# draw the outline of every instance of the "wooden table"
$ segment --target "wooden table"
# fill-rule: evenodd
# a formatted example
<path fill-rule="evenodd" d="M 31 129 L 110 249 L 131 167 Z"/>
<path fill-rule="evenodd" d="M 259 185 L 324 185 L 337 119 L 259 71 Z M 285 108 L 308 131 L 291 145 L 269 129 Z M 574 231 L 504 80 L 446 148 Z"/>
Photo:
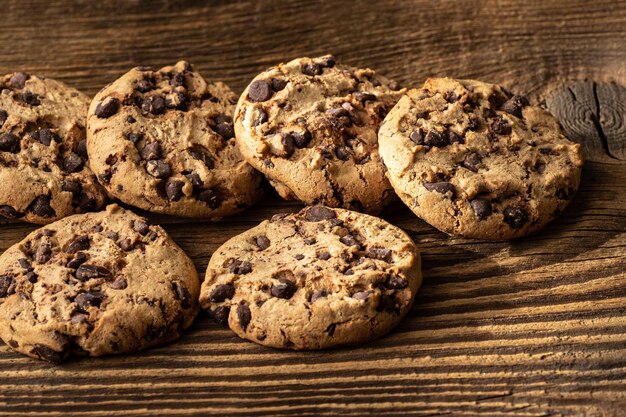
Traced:
<path fill-rule="evenodd" d="M 414 216 L 401 203 L 388 208 L 381 216 L 408 231 L 423 252 L 424 285 L 409 316 L 388 337 L 362 347 L 316 352 L 275 351 L 240 339 L 202 316 L 179 342 L 138 354 L 96 359 L 83 358 L 57 367 L 0 349 L 0 416 L 276 415 L 557 416 L 626 416 L 626 115 L 626 2 L 622 1 L 443 1 L 213 1 L 62 1 L 3 0 L 0 36 L 0 72 L 24 70 L 57 78 L 92 94 L 135 64 L 165 65 L 185 57 L 206 76 L 224 81 L 240 92 L 254 75 L 272 64 L 300 56 L 333 53 L 344 63 L 375 68 L 408 86 L 420 85 L 427 76 L 469 77 L 500 83 L 543 104 L 559 117 L 570 138 L 583 144 L 587 158 L 581 189 L 566 212 L 538 235 L 511 242 L 497 243 L 447 237 Z M 203 275 L 210 255 L 222 242 L 276 212 L 295 211 L 300 205 L 282 201 L 272 192 L 262 204 L 219 224 L 155 216 L 194 260 Z M 23 223 L 0 224 L 0 249 L 6 249 L 36 227 Z"/>

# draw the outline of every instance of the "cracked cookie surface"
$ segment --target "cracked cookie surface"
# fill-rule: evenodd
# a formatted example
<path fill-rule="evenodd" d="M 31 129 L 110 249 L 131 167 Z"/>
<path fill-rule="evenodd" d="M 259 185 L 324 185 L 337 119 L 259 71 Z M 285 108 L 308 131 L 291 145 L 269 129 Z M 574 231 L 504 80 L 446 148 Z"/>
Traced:
<path fill-rule="evenodd" d="M 0 77 L 0 213 L 3 217 L 41 224 L 45 224 L 72 214 L 98 210 L 105 204 L 106 194 L 87 165 L 85 121 L 89 98 L 84 94 L 60 82 L 40 76 L 18 72 Z"/>
<path fill-rule="evenodd" d="M 238 144 L 247 161 L 265 175 L 283 198 L 300 200 L 306 204 L 322 204 L 372 213 L 378 212 L 396 196 L 384 174 L 385 169 L 378 152 L 377 134 L 380 123 L 405 90 L 400 88 L 396 82 L 391 81 L 369 69 L 358 69 L 336 63 L 332 55 L 315 58 L 300 58 L 271 68 L 256 76 L 240 97 L 235 114 L 235 128 Z"/>
<path fill-rule="evenodd" d="M 99 92 L 90 105 L 88 119 L 88 146 L 91 167 L 110 194 L 129 204 L 149 211 L 191 217 L 206 217 L 215 220 L 243 210 L 256 202 L 261 193 L 260 183 L 261 177 L 243 158 L 235 142 L 232 117 L 237 97 L 224 83 L 207 81 L 184 60 L 159 70 L 146 67 L 136 67 Z"/>
<path fill-rule="evenodd" d="M 392 110 L 382 124 L 379 134 L 380 152 L 388 170 L 387 174 L 398 195 L 415 214 L 443 232 L 466 237 L 499 240 L 520 237 L 541 229 L 564 209 L 578 189 L 583 162 L 579 145 L 567 140 L 554 117 L 540 107 L 531 105 L 525 97 L 511 94 L 500 86 L 477 81 L 437 78 L 427 80 L 422 88 L 409 90 Z"/>
<path fill-rule="evenodd" d="M 50 224 L 31 233 L 23 240 L 8 249 L 0 258 L 0 338 L 13 349 L 26 355 L 54 362 L 61 362 L 72 354 L 97 356 L 135 351 L 158 345 L 179 337 L 182 330 L 190 326 L 198 310 L 199 280 L 193 263 L 160 226 L 148 224 L 145 219 L 111 204 L 103 212 L 74 215 Z"/>
<path fill-rule="evenodd" d="M 279 215 L 229 240 L 212 255 L 201 290 L 200 303 L 214 319 L 229 326 L 239 336 L 266 346 L 295 349 L 320 349 L 341 345 L 362 343 L 385 334 L 399 322 L 409 309 L 421 282 L 420 257 L 415 244 L 402 230 L 378 218 L 345 209 L 334 209 L 319 205 L 303 209 L 300 213 Z"/>

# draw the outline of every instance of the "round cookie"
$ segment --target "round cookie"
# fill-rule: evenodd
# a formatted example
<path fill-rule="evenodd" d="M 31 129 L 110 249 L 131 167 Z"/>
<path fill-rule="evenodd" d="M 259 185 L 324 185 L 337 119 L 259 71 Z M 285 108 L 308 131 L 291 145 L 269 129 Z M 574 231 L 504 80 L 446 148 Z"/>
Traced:
<path fill-rule="evenodd" d="M 25 239 L 9 248 L 0 258 L 0 338 L 15 350 L 29 356 L 59 363 L 72 354 L 96 356 L 140 350 L 178 338 L 182 330 L 190 326 L 198 310 L 199 281 L 193 263 L 160 226 L 149 225 L 146 220 L 115 205 L 109 205 L 105 211 L 71 216 L 30 233 Z"/>
<path fill-rule="evenodd" d="M 377 134 L 380 123 L 404 92 L 395 81 L 391 81 L 369 69 L 359 69 L 337 64 L 331 55 L 317 58 L 300 58 L 271 68 L 255 77 L 240 97 L 235 114 L 235 130 L 238 144 L 247 161 L 265 175 L 283 198 L 299 200 L 307 204 L 323 204 L 333 207 L 341 207 L 372 213 L 378 212 L 396 196 L 384 174 L 385 170 L 378 153 Z"/>
<path fill-rule="evenodd" d="M 312 206 L 294 214 L 276 216 L 229 240 L 212 254 L 201 290 L 200 303 L 217 321 L 228 324 L 237 335 L 263 345 L 280 348 L 301 349 L 321 349 L 333 346 L 360 343 L 376 338 L 386 333 L 397 324 L 410 308 L 421 282 L 420 257 L 416 246 L 403 231 L 379 218 L 343 209 L 332 209 L 325 206 Z"/>
<path fill-rule="evenodd" d="M 564 137 L 555 118 L 538 106 L 530 105 L 526 98 L 511 94 L 499 86 L 472 80 L 456 80 L 448 78 L 428 79 L 422 88 L 410 90 L 391 111 L 382 124 L 379 134 L 380 151 L 388 172 L 388 176 L 397 193 L 415 214 L 443 232 L 466 237 L 499 240 L 520 237 L 539 230 L 562 211 L 578 189 L 583 162 L 579 145 L 571 142 Z"/>
<path fill-rule="evenodd" d="M 89 108 L 87 148 L 91 159 L 90 165 L 110 194 L 129 204 L 150 211 L 189 217 L 205 217 L 215 220 L 242 210 L 255 203 L 260 196 L 260 175 L 244 161 L 235 143 L 232 118 L 236 96 L 224 83 L 207 81 L 184 60 L 174 65 L 155 70 L 145 67 L 136 67 L 103 89 L 96 95 Z"/>
<path fill-rule="evenodd" d="M 0 80 L 0 215 L 7 218 L 42 224 L 48 223 L 72 214 L 98 210 L 105 204 L 106 194 L 87 165 L 85 122 L 89 99 L 86 95 L 57 81 L 39 76 L 19 72 L 3 76 Z"/>

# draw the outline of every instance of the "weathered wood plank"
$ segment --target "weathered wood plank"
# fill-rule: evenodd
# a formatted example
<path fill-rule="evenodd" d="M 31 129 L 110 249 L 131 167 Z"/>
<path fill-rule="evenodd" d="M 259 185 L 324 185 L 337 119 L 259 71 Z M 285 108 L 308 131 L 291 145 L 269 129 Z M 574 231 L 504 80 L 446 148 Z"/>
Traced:
<path fill-rule="evenodd" d="M 202 316 L 179 342 L 134 355 L 80 360 L 57 367 L 22 357 L 0 347 L 0 416 L 229 415 L 318 415 L 583 416 L 620 416 L 626 408 L 626 150 L 624 87 L 626 83 L 626 1 L 485 2 L 369 1 L 194 1 L 65 1 L 4 0 L 0 36 L 0 72 L 23 70 L 59 78 L 92 94 L 132 66 L 140 64 L 165 65 L 182 57 L 191 61 L 207 76 L 225 81 L 239 91 L 259 70 L 297 56 L 333 53 L 344 62 L 375 68 L 409 86 L 421 84 L 427 76 L 471 77 L 501 83 L 544 104 L 560 116 L 567 132 L 583 144 L 590 161 L 584 168 L 582 186 L 570 207 L 541 233 L 515 242 L 486 242 L 447 237 L 415 217 L 399 203 L 386 209 L 381 216 L 406 230 L 423 251 L 424 285 L 410 314 L 391 335 L 365 346 L 319 352 L 276 351 L 245 342 Z M 282 201 L 272 191 L 259 206 L 217 224 L 149 214 L 150 220 L 162 224 L 189 254 L 202 275 L 212 252 L 225 240 L 277 212 L 296 211 L 301 205 Z M 5 249 L 36 228 L 32 225 L 5 221 L 0 224 L 0 251 Z"/>

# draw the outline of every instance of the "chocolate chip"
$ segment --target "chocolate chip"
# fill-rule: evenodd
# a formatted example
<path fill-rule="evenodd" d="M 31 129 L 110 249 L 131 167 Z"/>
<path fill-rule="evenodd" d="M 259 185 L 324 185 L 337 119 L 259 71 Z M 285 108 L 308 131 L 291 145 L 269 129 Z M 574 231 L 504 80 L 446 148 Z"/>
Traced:
<path fill-rule="evenodd" d="M 282 278 L 278 278 L 279 282 L 278 284 L 273 284 L 270 289 L 271 295 L 275 297 L 285 299 L 289 299 L 293 296 L 297 289 L 297 288 L 294 282 L 288 279 L 280 277 Z"/>
<path fill-rule="evenodd" d="M 185 184 L 183 181 L 169 179 L 166 183 L 165 189 L 167 197 L 171 201 L 178 201 L 183 195 L 183 188 Z"/>
<path fill-rule="evenodd" d="M 537 161 L 534 166 L 534 169 L 537 173 L 542 174 L 545 172 L 546 164 L 540 161 Z"/>
<path fill-rule="evenodd" d="M 64 158 L 62 164 L 64 172 L 71 173 L 77 172 L 82 170 L 84 166 L 84 162 L 82 158 L 74 153 L 71 154 Z"/>
<path fill-rule="evenodd" d="M 574 197 L 575 191 L 573 188 L 559 188 L 556 193 L 556 197 L 561 200 L 569 200 Z"/>
<path fill-rule="evenodd" d="M 228 319 L 230 312 L 230 308 L 226 306 L 219 306 L 213 310 L 209 311 L 209 315 L 217 322 L 220 324 L 225 325 L 228 323 Z"/>
<path fill-rule="evenodd" d="M 143 134 L 141 133 L 130 133 L 127 135 L 127 139 L 131 141 L 133 144 L 137 145 L 143 138 Z"/>
<path fill-rule="evenodd" d="M 0 127 L 2 127 L 6 121 L 8 117 L 8 113 L 4 110 L 0 110 Z"/>
<path fill-rule="evenodd" d="M 449 130 L 448 133 L 448 140 L 450 144 L 454 143 L 458 143 L 462 144 L 465 143 L 465 142 L 462 136 L 458 135 L 458 134 L 451 130 Z"/>
<path fill-rule="evenodd" d="M 272 78 L 271 81 L 271 86 L 273 91 L 277 92 L 283 90 L 286 86 L 288 81 L 283 79 L 276 78 Z"/>
<path fill-rule="evenodd" d="M 146 235 L 150 229 L 149 230 L 149 225 L 145 222 L 139 220 L 135 220 L 133 224 L 133 229 L 137 232 L 142 235 Z"/>
<path fill-rule="evenodd" d="M 315 290 L 311 295 L 308 302 L 313 303 L 318 299 L 327 297 L 329 294 L 330 293 L 326 290 Z"/>
<path fill-rule="evenodd" d="M 159 142 L 151 142 L 146 144 L 143 148 L 140 153 L 142 159 L 147 160 L 155 160 L 160 158 L 162 154 L 161 146 L 160 146 Z"/>
<path fill-rule="evenodd" d="M 399 91 L 397 90 L 401 89 L 401 85 L 396 81 L 394 80 L 390 80 L 387 85 L 390 89 L 394 91 Z"/>
<path fill-rule="evenodd" d="M 128 115 L 130 116 L 127 116 L 127 120 L 126 118 L 127 123 L 132 124 L 136 122 L 136 119 L 132 116 Z"/>
<path fill-rule="evenodd" d="M 357 300 L 366 300 L 370 295 L 370 291 L 360 291 L 353 294 L 352 297 L 353 298 Z"/>
<path fill-rule="evenodd" d="M 519 118 L 522 118 L 522 109 L 529 104 L 528 100 L 524 97 L 519 95 L 515 95 L 508 100 L 502 105 L 501 110 L 506 112 Z"/>
<path fill-rule="evenodd" d="M 180 301 L 182 309 L 187 309 L 191 307 L 191 295 L 187 287 L 176 281 L 172 282 L 172 288 L 176 297 Z"/>
<path fill-rule="evenodd" d="M 240 326 L 244 331 L 246 330 L 251 320 L 251 311 L 248 305 L 243 302 L 241 302 L 237 307 L 237 315 L 239 320 Z"/>
<path fill-rule="evenodd" d="M 302 254 L 297 254 L 293 257 L 297 260 L 301 260 L 305 258 L 306 257 Z"/>
<path fill-rule="evenodd" d="M 42 128 L 37 131 L 37 135 L 35 137 L 39 142 L 47 146 L 49 146 L 50 145 L 52 141 L 59 143 L 61 141 L 60 140 L 59 136 L 48 128 Z"/>
<path fill-rule="evenodd" d="M 479 154 L 478 154 L 474 152 L 467 154 L 464 158 L 461 164 L 464 167 L 469 170 L 473 172 L 478 172 L 479 166 L 481 164 L 482 160 Z"/>
<path fill-rule="evenodd" d="M 30 78 L 30 74 L 22 72 L 17 72 L 12 75 L 9 81 L 9 85 L 14 88 L 19 89 L 20 89 L 24 88 L 25 84 L 26 81 Z"/>
<path fill-rule="evenodd" d="M 300 132 L 295 132 L 291 133 L 292 137 L 293 137 L 294 143 L 297 148 L 303 148 L 307 146 L 310 141 L 311 141 L 312 137 L 311 133 L 307 130 L 302 133 Z"/>
<path fill-rule="evenodd" d="M 29 91 L 24 91 L 21 95 L 21 100 L 27 104 L 31 106 L 37 106 L 41 103 L 38 95 Z"/>
<path fill-rule="evenodd" d="M 83 139 L 77 144 L 75 149 L 75 153 L 85 159 L 88 159 L 87 147 L 87 143 L 86 139 Z M 54 140 L 58 141 L 58 137 Z"/>
<path fill-rule="evenodd" d="M 257 109 L 257 112 L 253 122 L 254 126 L 259 126 L 268 121 L 268 116 L 267 112 L 263 109 Z"/>
<path fill-rule="evenodd" d="M 202 148 L 197 146 L 190 149 L 188 151 L 193 158 L 200 161 L 204 163 L 205 166 L 209 169 L 213 169 L 215 164 L 213 160 L 209 154 Z"/>
<path fill-rule="evenodd" d="M 336 329 L 336 323 L 332 323 L 327 327 L 325 331 L 328 335 L 329 336 L 333 336 L 334 333 Z"/>
<path fill-rule="evenodd" d="M 283 134 L 281 139 L 281 143 L 286 157 L 289 157 L 294 153 L 295 149 L 295 143 L 294 138 L 292 134 Z"/>
<path fill-rule="evenodd" d="M 155 89 L 155 84 L 153 79 L 147 78 L 146 78 L 139 80 L 137 83 L 137 90 L 142 93 L 145 93 Z"/>
<path fill-rule="evenodd" d="M 102 292 L 87 292 L 78 294 L 73 301 L 77 304 L 77 310 L 83 313 L 87 313 L 89 307 L 99 307 L 105 296 Z"/>
<path fill-rule="evenodd" d="M 33 259 L 38 263 L 43 264 L 49 261 L 52 255 L 51 244 L 45 242 L 40 243 L 35 251 Z"/>
<path fill-rule="evenodd" d="M 484 198 L 475 198 L 470 201 L 470 204 L 478 220 L 482 220 L 491 215 L 492 213 L 492 204 L 488 199 Z"/>
<path fill-rule="evenodd" d="M 452 183 L 446 182 L 436 182 L 434 183 L 424 183 L 424 187 L 429 191 L 435 191 L 442 194 L 447 195 L 452 199 L 455 199 L 456 195 L 456 189 Z"/>
<path fill-rule="evenodd" d="M 254 80 L 250 85 L 248 91 L 248 97 L 250 101 L 257 102 L 263 102 L 271 98 L 272 94 L 272 90 L 270 85 L 267 81 L 263 80 Z"/>
<path fill-rule="evenodd" d="M 210 292 L 209 298 L 211 302 L 215 302 L 217 303 L 225 301 L 227 299 L 232 299 L 235 293 L 235 287 L 231 284 L 220 284 L 215 286 L 211 293 Z"/>
<path fill-rule="evenodd" d="M 344 146 L 339 146 L 335 151 L 335 155 L 336 155 L 338 159 L 345 161 L 349 160 L 351 156 L 350 150 L 348 147 Z"/>
<path fill-rule="evenodd" d="M 377 311 L 382 312 L 387 312 L 397 314 L 399 313 L 399 309 L 397 308 L 395 303 L 392 297 L 386 294 L 382 294 L 379 300 L 379 303 L 376 309 Z"/>
<path fill-rule="evenodd" d="M 14 282 L 14 278 L 12 276 L 8 275 L 2 275 L 4 276 L 0 276 L 0 298 L 3 298 L 13 293 L 15 291 L 11 291 L 13 282 Z"/>
<path fill-rule="evenodd" d="M 263 250 L 267 249 L 270 245 L 270 241 L 268 237 L 264 235 L 260 235 L 262 236 L 257 236 L 254 241 L 254 242 L 258 248 L 259 247 L 262 251 Z"/>
<path fill-rule="evenodd" d="M 165 106 L 168 108 L 173 109 L 186 110 L 187 108 L 189 99 L 185 94 L 181 92 L 176 91 L 166 95 L 165 100 Z"/>
<path fill-rule="evenodd" d="M 233 258 L 229 260 L 228 267 L 230 272 L 239 275 L 243 275 L 252 272 L 252 264 L 248 261 L 242 261 L 238 259 Z"/>
<path fill-rule="evenodd" d="M 146 171 L 151 175 L 156 178 L 163 179 L 168 178 L 171 174 L 171 170 L 170 165 L 160 158 L 159 160 L 151 160 L 147 162 L 146 167 Z"/>
<path fill-rule="evenodd" d="M 494 120 L 491 124 L 490 127 L 491 131 L 497 134 L 502 135 L 506 135 L 510 134 L 512 130 L 511 127 L 506 119 L 499 115 Z"/>
<path fill-rule="evenodd" d="M 18 261 L 18 262 L 22 268 L 28 271 L 33 269 L 31 264 L 29 260 L 25 258 L 20 258 Z"/>
<path fill-rule="evenodd" d="M 218 208 L 221 204 L 221 195 L 217 190 L 213 189 L 208 189 L 202 191 L 198 194 L 197 199 L 207 204 L 210 208 L 214 209 Z"/>
<path fill-rule="evenodd" d="M 18 212 L 16 209 L 8 205 L 0 205 L 0 215 L 6 218 L 11 219 L 15 219 L 23 216 L 23 214 Z"/>
<path fill-rule="evenodd" d="M 169 84 L 174 87 L 185 87 L 186 85 L 186 80 L 183 73 L 177 73 L 170 79 Z"/>
<path fill-rule="evenodd" d="M 126 289 L 128 284 L 127 281 L 124 277 L 118 276 L 115 280 L 109 283 L 109 287 L 113 289 Z"/>
<path fill-rule="evenodd" d="M 460 97 L 458 95 L 455 91 L 446 91 L 448 92 L 444 93 L 444 99 L 449 103 L 453 103 L 459 100 Z"/>
<path fill-rule="evenodd" d="M 155 115 L 159 115 L 164 113 L 166 107 L 164 98 L 158 95 L 154 95 L 148 97 L 144 99 L 142 103 L 141 108 L 144 113 L 149 113 Z"/>
<path fill-rule="evenodd" d="M 305 64 L 302 68 L 302 73 L 309 76 L 313 76 L 322 74 L 323 70 L 323 67 L 316 63 L 307 63 L 309 64 Z"/>
<path fill-rule="evenodd" d="M 326 260 L 330 259 L 331 256 L 329 252 L 322 252 L 317 255 L 318 260 L 319 259 L 322 260 Z"/>
<path fill-rule="evenodd" d="M 371 248 L 367 248 L 364 253 L 366 257 L 385 261 L 386 262 L 390 262 L 392 258 L 392 252 L 390 249 L 377 247 L 373 247 Z"/>
<path fill-rule="evenodd" d="M 118 109 L 119 109 L 120 103 L 118 99 L 113 97 L 108 97 L 100 102 L 96 107 L 95 111 L 95 115 L 99 118 L 108 118 L 117 113 Z"/>
<path fill-rule="evenodd" d="M 348 246 L 354 246 L 358 244 L 357 239 L 356 241 L 355 237 L 350 234 L 346 234 L 348 235 L 343 236 L 339 239 L 341 243 L 342 243 Z"/>
<path fill-rule="evenodd" d="M 41 345 L 35 345 L 29 353 L 36 355 L 41 359 L 48 361 L 54 364 L 58 364 L 62 363 L 65 358 L 66 353 L 62 351 L 62 352 L 57 351 L 47 346 Z"/>
<path fill-rule="evenodd" d="M 508 206 L 503 210 L 504 222 L 514 229 L 519 229 L 527 222 L 528 218 L 527 214 L 523 208 L 518 206 Z"/>
<path fill-rule="evenodd" d="M 121 240 L 118 244 L 118 245 L 121 249 L 125 251 L 129 251 L 133 250 L 135 245 L 134 244 L 131 240 L 130 238 L 128 238 Z"/>
<path fill-rule="evenodd" d="M 424 135 L 421 128 L 419 128 L 415 130 L 409 135 L 410 140 L 414 142 L 415 144 L 419 145 L 423 145 L 424 143 Z"/>
<path fill-rule="evenodd" d="M 79 236 L 70 241 L 67 246 L 65 250 L 66 253 L 70 253 L 72 254 L 82 250 L 87 250 L 90 246 L 90 238 L 86 235 L 82 235 L 84 236 Z"/>
<path fill-rule="evenodd" d="M 376 101 L 378 97 L 374 94 L 366 92 L 362 92 L 358 91 L 358 92 L 353 93 L 353 97 L 357 100 L 363 103 L 366 101 Z"/>
<path fill-rule="evenodd" d="M 86 254 L 82 252 L 79 252 L 74 255 L 72 259 L 69 260 L 66 264 L 66 268 L 76 269 L 85 262 L 86 262 L 87 258 Z"/>
<path fill-rule="evenodd" d="M 95 198 L 91 193 L 85 192 L 81 192 L 78 198 L 77 204 L 76 204 L 80 212 L 94 211 L 96 208 L 96 204 L 97 202 Z"/>
<path fill-rule="evenodd" d="M 233 125 L 229 123 L 222 122 L 217 124 L 214 129 L 217 134 L 221 136 L 226 140 L 228 140 L 234 137 L 235 135 L 233 127 Z"/>
<path fill-rule="evenodd" d="M 29 282 L 33 284 L 37 282 L 38 280 L 38 276 L 32 271 L 30 271 L 26 273 L 25 276 Z"/>
<path fill-rule="evenodd" d="M 16 153 L 20 151 L 20 140 L 15 134 L 8 132 L 0 134 L 0 151 L 5 152 Z"/>
<path fill-rule="evenodd" d="M 430 146 L 441 147 L 446 147 L 449 143 L 448 137 L 442 133 L 434 129 L 429 130 L 424 139 L 424 144 Z"/>
<path fill-rule="evenodd" d="M 56 214 L 54 210 L 50 204 L 51 197 L 47 195 L 40 195 L 33 200 L 30 204 L 27 209 L 36 215 L 42 217 L 52 217 Z"/>
<path fill-rule="evenodd" d="M 403 289 L 407 287 L 408 285 L 408 281 L 400 276 L 400 275 L 393 273 L 386 279 L 385 284 L 384 284 L 386 288 L 391 289 Z"/>
<path fill-rule="evenodd" d="M 306 238 L 305 240 L 304 238 L 304 243 L 308 245 L 311 245 L 316 243 L 316 239 L 314 238 Z"/>
<path fill-rule="evenodd" d="M 199 175 L 200 174 L 194 173 L 196 172 L 192 172 L 184 175 L 191 182 L 193 190 L 196 191 L 201 190 L 204 186 L 204 184 Z"/>
<path fill-rule="evenodd" d="M 321 205 L 317 205 L 309 208 L 306 212 L 305 216 L 307 221 L 316 222 L 333 219 L 336 218 L 336 213 L 331 209 Z"/>
<path fill-rule="evenodd" d="M 78 280 L 82 281 L 86 281 L 93 278 L 104 277 L 110 277 L 111 273 L 108 269 L 100 266 L 88 264 L 82 264 L 77 268 L 75 275 Z"/>

